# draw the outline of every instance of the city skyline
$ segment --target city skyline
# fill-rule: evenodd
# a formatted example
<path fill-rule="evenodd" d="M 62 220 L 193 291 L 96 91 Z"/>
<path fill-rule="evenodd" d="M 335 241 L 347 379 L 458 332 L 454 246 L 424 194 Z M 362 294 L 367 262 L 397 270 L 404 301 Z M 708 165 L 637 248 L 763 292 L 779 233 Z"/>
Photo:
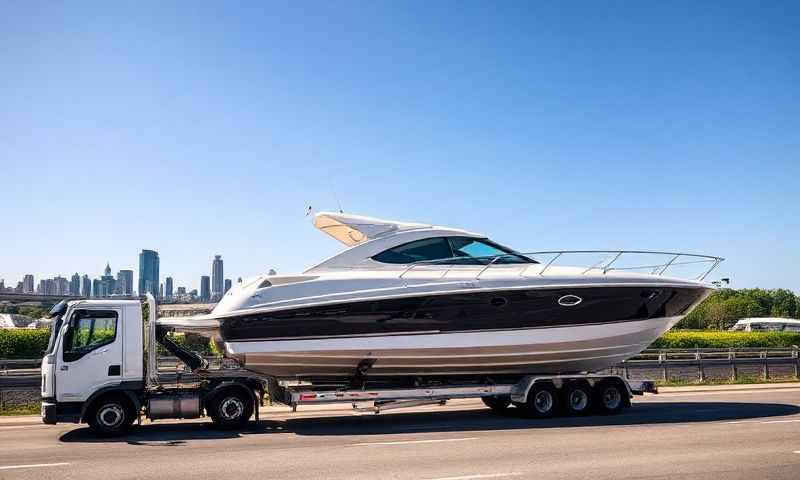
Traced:
<path fill-rule="evenodd" d="M 102 274 L 93 278 L 90 274 L 75 272 L 71 275 L 49 274 L 37 279 L 37 274 L 25 273 L 20 281 L 0 276 L 0 285 L 9 290 L 20 290 L 17 293 L 51 295 L 68 295 L 90 297 L 103 297 L 113 295 L 120 295 L 129 296 L 133 294 L 142 295 L 137 289 L 133 288 L 138 282 L 139 275 L 132 269 L 120 269 L 115 276 L 111 275 L 111 262 L 107 261 Z M 156 294 L 157 298 L 168 300 L 179 296 L 176 290 L 185 292 L 181 295 L 190 295 L 186 292 L 202 291 L 204 278 L 208 277 L 208 284 L 209 290 L 206 301 L 216 301 L 232 287 L 232 279 L 224 277 L 222 267 L 222 255 L 214 255 L 211 268 L 211 275 L 201 276 L 196 285 L 191 282 L 180 284 L 176 283 L 172 275 L 165 276 L 162 281 L 158 277 L 158 282 L 161 288 Z M 213 290 L 212 279 L 216 273 L 219 277 L 219 282 L 221 286 L 218 292 Z M 157 251 L 143 249 L 142 252 L 148 252 L 160 261 Z M 135 282 L 134 275 L 138 275 Z M 140 252 L 140 265 L 142 255 Z"/>

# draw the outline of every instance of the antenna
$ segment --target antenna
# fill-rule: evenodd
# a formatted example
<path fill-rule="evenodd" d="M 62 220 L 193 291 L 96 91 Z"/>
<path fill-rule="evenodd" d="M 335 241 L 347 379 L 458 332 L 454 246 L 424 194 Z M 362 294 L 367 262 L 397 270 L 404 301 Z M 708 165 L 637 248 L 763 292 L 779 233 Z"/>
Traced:
<path fill-rule="evenodd" d="M 329 188 L 330 188 L 338 207 L 338 212 L 340 213 L 344 213 L 342 207 L 332 183 L 331 179 L 331 175 L 329 173 L 328 178 L 328 182 Z"/>

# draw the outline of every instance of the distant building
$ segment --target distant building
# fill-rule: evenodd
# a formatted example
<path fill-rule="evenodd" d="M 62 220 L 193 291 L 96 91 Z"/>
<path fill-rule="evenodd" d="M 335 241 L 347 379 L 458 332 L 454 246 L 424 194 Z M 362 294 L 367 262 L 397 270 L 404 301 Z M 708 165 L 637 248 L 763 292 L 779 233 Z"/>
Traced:
<path fill-rule="evenodd" d="M 158 297 L 159 299 L 163 299 L 164 297 L 164 285 L 162 282 L 159 286 L 159 293 Z"/>
<path fill-rule="evenodd" d="M 65 296 L 70 294 L 69 289 L 69 282 L 66 278 L 59 275 L 53 279 L 54 284 L 53 287 L 54 291 L 53 292 L 54 295 L 65 295 Z"/>
<path fill-rule="evenodd" d="M 71 278 L 69 285 L 69 294 L 75 296 L 80 296 L 80 276 L 76 271 Z"/>
<path fill-rule="evenodd" d="M 165 298 L 169 300 L 173 297 L 173 278 L 171 277 L 166 277 L 165 280 L 165 288 L 164 290 Z"/>
<path fill-rule="evenodd" d="M 201 276 L 200 287 L 200 297 L 201 301 L 205 301 L 206 302 L 210 300 L 210 280 L 209 276 Z"/>
<path fill-rule="evenodd" d="M 92 296 L 95 297 L 104 297 L 105 293 L 103 289 L 102 283 L 100 279 L 93 279 L 92 282 Z"/>
<path fill-rule="evenodd" d="M 133 296 L 133 270 L 119 270 L 117 276 L 116 287 L 115 289 L 116 293 L 127 296 Z"/>
<path fill-rule="evenodd" d="M 139 295 L 143 295 L 148 292 L 155 296 L 158 294 L 159 279 L 159 259 L 158 252 L 151 250 L 145 250 L 143 249 L 139 257 L 139 286 L 138 291 Z"/>
<path fill-rule="evenodd" d="M 230 289 L 232 286 L 232 280 L 230 279 L 225 279 L 224 284 L 224 292 L 222 293 L 227 293 Z"/>
<path fill-rule="evenodd" d="M 34 276 L 31 274 L 26 274 L 23 279 L 23 293 L 30 294 L 34 293 Z"/>
<path fill-rule="evenodd" d="M 178 287 L 177 290 L 177 294 L 180 295 L 185 295 L 187 294 L 186 287 Z"/>
<path fill-rule="evenodd" d="M 104 273 L 100 280 L 102 284 L 102 289 L 105 294 L 101 296 L 110 296 L 115 293 L 116 289 L 116 281 L 115 277 L 111 273 L 111 268 L 109 262 L 105 268 Z"/>
<path fill-rule="evenodd" d="M 224 286 L 223 284 L 224 280 L 223 261 L 220 255 L 216 255 L 212 263 L 211 299 L 218 300 L 224 292 L 223 290 Z"/>
<path fill-rule="evenodd" d="M 89 298 L 91 295 L 91 281 L 88 275 L 84 274 L 81 278 L 81 296 Z"/>

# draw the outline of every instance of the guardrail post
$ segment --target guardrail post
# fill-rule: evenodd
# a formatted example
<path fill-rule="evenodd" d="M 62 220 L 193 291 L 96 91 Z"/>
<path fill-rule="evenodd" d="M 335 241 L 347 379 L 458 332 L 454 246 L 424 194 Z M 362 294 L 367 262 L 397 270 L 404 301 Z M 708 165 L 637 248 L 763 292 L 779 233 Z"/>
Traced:
<path fill-rule="evenodd" d="M 697 362 L 699 378 L 700 383 L 705 381 L 705 375 L 702 355 L 699 348 L 697 348 L 695 354 L 695 361 Z"/>
<path fill-rule="evenodd" d="M 769 378 L 769 373 L 768 358 L 766 349 L 765 349 L 760 352 L 760 356 L 763 362 L 763 372 L 762 376 L 763 380 L 768 380 Z"/>
<path fill-rule="evenodd" d="M 666 353 L 663 349 L 659 351 L 658 361 L 661 365 L 662 371 L 662 378 L 664 382 L 667 382 L 669 378 L 668 366 L 667 363 Z"/>
<path fill-rule="evenodd" d="M 736 352 L 734 348 L 729 348 L 729 358 L 731 370 L 730 371 L 730 381 L 736 381 L 738 377 L 738 371 L 736 363 Z"/>
<path fill-rule="evenodd" d="M 792 347 L 792 356 L 794 360 L 794 373 L 795 379 L 800 379 L 800 357 L 798 354 L 798 346 L 794 345 Z"/>

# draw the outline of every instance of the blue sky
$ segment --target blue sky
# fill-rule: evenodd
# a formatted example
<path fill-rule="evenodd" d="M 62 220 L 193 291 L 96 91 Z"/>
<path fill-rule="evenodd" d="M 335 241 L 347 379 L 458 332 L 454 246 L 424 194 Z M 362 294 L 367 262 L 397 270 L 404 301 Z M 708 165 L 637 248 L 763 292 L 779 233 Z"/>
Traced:
<path fill-rule="evenodd" d="M 197 288 L 200 275 L 210 273 L 213 254 L 222 254 L 229 277 L 300 270 L 339 250 L 337 242 L 312 229 L 304 209 L 337 209 L 337 196 L 346 212 L 456 226 L 482 232 L 519 250 L 628 248 L 688 251 L 727 257 L 717 276 L 730 276 L 735 287 L 800 288 L 800 30 L 800 5 L 796 2 L 541 2 L 63 2 L 1 2 L 0 7 L 0 194 L 0 278 L 13 285 L 26 273 L 49 276 L 77 272 L 99 276 L 108 260 L 113 269 L 136 268 L 142 247 L 160 251 L 162 276 L 173 275 L 177 284 Z"/>

